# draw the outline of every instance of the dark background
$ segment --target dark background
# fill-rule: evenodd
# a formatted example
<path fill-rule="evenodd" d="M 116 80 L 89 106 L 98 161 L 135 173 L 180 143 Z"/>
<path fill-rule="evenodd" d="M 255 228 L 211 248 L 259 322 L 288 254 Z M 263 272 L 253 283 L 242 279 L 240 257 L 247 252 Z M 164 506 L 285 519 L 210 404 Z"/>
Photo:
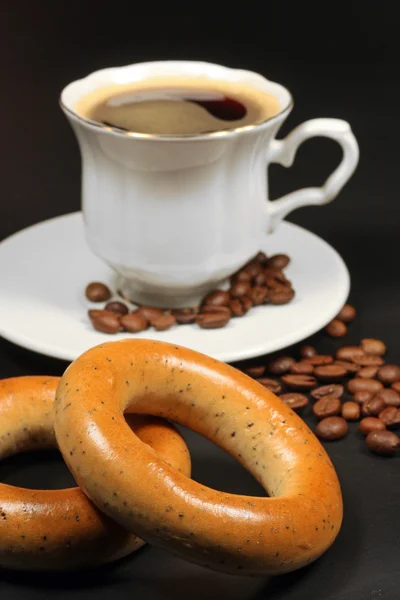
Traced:
<path fill-rule="evenodd" d="M 282 130 L 282 135 L 309 117 L 337 117 L 349 120 L 360 145 L 360 166 L 337 200 L 323 208 L 301 208 L 288 218 L 322 236 L 339 251 L 347 263 L 352 277 L 351 300 L 359 311 L 345 342 L 358 342 L 361 337 L 380 337 L 389 344 L 389 362 L 400 362 L 399 319 L 400 293 L 399 279 L 398 124 L 399 87 L 398 62 L 399 28 L 394 1 L 349 0 L 345 2 L 296 1 L 270 2 L 100 2 L 15 2 L 4 0 L 0 9 L 1 153 L 0 240 L 34 222 L 80 209 L 80 163 L 76 141 L 58 106 L 58 94 L 66 84 L 99 68 L 157 59 L 200 59 L 257 71 L 288 86 L 295 98 L 295 108 Z M 184 563 L 158 550 L 148 548 L 120 564 L 92 573 L 52 577 L 16 575 L 0 571 L 0 596 L 12 600 L 63 598 L 109 600 L 132 597 L 139 600 L 178 599 L 302 600 L 308 598 L 332 600 L 394 600 L 400 596 L 398 502 L 399 484 L 399 458 L 386 460 L 370 455 L 353 429 L 347 440 L 327 446 L 342 482 L 345 502 L 345 522 L 335 546 L 313 566 L 291 575 L 274 578 L 241 578 L 219 575 Z M 320 184 L 340 159 L 340 151 L 331 140 L 311 140 L 302 146 L 290 171 L 274 165 L 269 176 L 273 198 L 300 186 Z M 194 462 L 194 477 L 210 485 L 239 493 L 260 493 L 257 483 L 223 453 L 194 434 L 187 434 Z M 9 483 L 57 487 L 71 481 L 55 453 L 9 460 L 0 468 L 0 479 Z M 39 356 L 0 340 L 0 377 L 28 374 L 61 374 L 67 364 Z M 332 351 L 337 344 L 318 333 L 313 340 L 321 351 Z"/>

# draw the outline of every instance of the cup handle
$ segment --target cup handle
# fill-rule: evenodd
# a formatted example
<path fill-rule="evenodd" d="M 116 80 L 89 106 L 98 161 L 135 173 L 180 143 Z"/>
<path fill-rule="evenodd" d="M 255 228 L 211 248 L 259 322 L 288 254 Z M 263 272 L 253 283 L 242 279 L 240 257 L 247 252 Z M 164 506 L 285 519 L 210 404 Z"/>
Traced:
<path fill-rule="evenodd" d="M 298 147 L 307 139 L 320 136 L 332 139 L 339 143 L 343 151 L 343 157 L 340 164 L 321 187 L 313 187 L 297 190 L 267 204 L 267 211 L 269 219 L 269 232 L 273 231 L 279 223 L 283 219 L 293 210 L 302 206 L 311 205 L 323 205 L 334 199 L 353 173 L 357 165 L 359 157 L 359 150 L 357 142 L 348 123 L 339 119 L 320 118 L 307 121 L 297 127 L 283 140 L 272 140 L 268 152 L 267 159 L 268 163 L 278 163 L 286 167 L 292 166 Z"/>

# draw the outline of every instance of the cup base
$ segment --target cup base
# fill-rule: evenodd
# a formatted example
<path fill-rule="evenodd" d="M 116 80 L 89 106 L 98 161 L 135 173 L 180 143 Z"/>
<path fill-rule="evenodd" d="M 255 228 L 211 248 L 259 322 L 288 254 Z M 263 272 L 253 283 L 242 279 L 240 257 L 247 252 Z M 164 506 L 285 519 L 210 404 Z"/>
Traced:
<path fill-rule="evenodd" d="M 226 289 L 228 285 L 227 280 L 211 282 L 189 288 L 160 288 L 156 287 L 149 289 L 146 285 L 146 290 L 137 281 L 124 277 L 120 277 L 118 283 L 118 292 L 122 298 L 136 305 L 142 305 L 151 306 L 164 309 L 179 308 L 193 308 L 199 305 L 206 294 L 217 288 Z"/>

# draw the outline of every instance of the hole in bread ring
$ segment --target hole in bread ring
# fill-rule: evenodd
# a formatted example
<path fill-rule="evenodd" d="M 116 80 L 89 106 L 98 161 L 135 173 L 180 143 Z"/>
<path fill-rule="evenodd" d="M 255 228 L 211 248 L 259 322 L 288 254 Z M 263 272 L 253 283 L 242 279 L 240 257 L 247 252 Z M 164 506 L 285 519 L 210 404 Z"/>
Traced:
<path fill-rule="evenodd" d="M 321 444 L 301 419 L 274 395 L 258 383 L 234 368 L 191 350 L 162 342 L 137 339 L 111 342 L 93 348 L 79 357 L 66 371 L 57 390 L 55 421 L 57 440 L 66 462 L 82 488 L 99 508 L 122 525 L 155 545 L 162 547 L 187 560 L 220 571 L 241 574 L 259 574 L 288 572 L 314 561 L 332 544 L 340 528 L 342 519 L 342 497 L 336 473 Z M 228 494 L 208 488 L 171 469 L 153 454 L 129 429 L 124 420 L 125 411 L 158 415 L 180 423 L 207 437 L 240 461 L 264 487 L 270 498 Z M 85 457 L 70 456 L 70 449 L 82 442 L 86 450 Z"/>
<path fill-rule="evenodd" d="M 34 490 L 0 484 L 0 566 L 11 569 L 38 570 L 64 570 L 97 566 L 125 556 L 142 546 L 144 542 L 135 535 L 128 532 L 97 509 L 79 488 L 59 490 Z M 30 376 L 0 380 L 0 458 L 36 449 L 57 447 L 54 432 L 53 403 L 59 378 Z M 125 427 L 133 429 L 141 444 L 148 449 L 149 454 L 158 455 L 161 463 L 165 460 L 170 467 L 190 476 L 190 457 L 183 439 L 174 427 L 165 421 L 156 417 L 128 415 Z M 76 457 L 85 456 L 84 446 L 79 443 L 69 451 Z"/>

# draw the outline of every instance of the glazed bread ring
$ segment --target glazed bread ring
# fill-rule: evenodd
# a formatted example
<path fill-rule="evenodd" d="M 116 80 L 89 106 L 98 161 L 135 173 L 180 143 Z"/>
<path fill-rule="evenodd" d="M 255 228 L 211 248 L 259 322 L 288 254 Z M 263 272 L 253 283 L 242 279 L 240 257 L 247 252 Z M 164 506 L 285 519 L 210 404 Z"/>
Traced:
<path fill-rule="evenodd" d="M 98 510 L 78 488 L 48 491 L 24 489 L 0 483 L 0 566 L 13 569 L 36 570 L 60 570 L 92 567 L 120 558 L 141 547 L 144 542 L 115 523 Z M 59 378 L 43 377 L 18 377 L 0 381 L 0 458 L 24 451 L 42 448 L 56 447 L 53 414 L 53 403 Z M 186 475 L 190 476 L 190 459 L 185 443 L 175 428 L 162 419 L 129 415 L 127 429 L 131 426 L 151 455 L 159 455 L 160 462 L 166 461 L 172 470 L 176 469 Z M 79 444 L 70 450 L 72 455 L 83 457 L 85 452 L 83 445 Z M 134 470 L 135 466 L 132 461 L 129 469 Z"/>
<path fill-rule="evenodd" d="M 135 531 L 147 541 L 164 548 L 189 561 L 221 571 L 239 574 L 270 574 L 288 572 L 314 561 L 332 544 L 340 529 L 342 518 L 342 501 L 339 483 L 333 466 L 322 446 L 306 425 L 295 413 L 261 385 L 232 367 L 191 350 L 165 343 L 141 339 L 112 342 L 95 347 L 82 355 L 68 367 L 58 386 L 55 405 L 55 432 L 62 454 L 81 487 L 100 509 L 129 530 Z M 226 450 L 247 468 L 263 486 L 271 497 L 252 497 L 230 494 L 208 488 L 175 471 L 161 460 L 129 430 L 124 420 L 126 410 L 166 417 L 198 432 Z"/>

